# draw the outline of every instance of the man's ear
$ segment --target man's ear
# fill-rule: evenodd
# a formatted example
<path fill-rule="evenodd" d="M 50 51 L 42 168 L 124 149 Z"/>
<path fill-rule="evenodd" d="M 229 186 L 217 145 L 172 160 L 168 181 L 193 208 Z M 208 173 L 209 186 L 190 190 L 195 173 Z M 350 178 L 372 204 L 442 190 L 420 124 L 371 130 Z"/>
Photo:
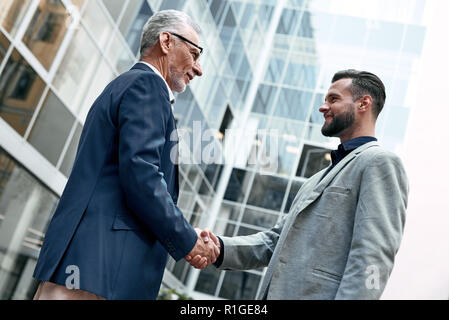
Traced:
<path fill-rule="evenodd" d="M 365 112 L 363 111 L 371 110 L 373 102 L 373 98 L 369 95 L 364 95 L 359 101 L 359 107 L 358 105 L 359 110 Z"/>
<path fill-rule="evenodd" d="M 171 37 L 169 33 L 167 32 L 162 32 L 159 36 L 159 42 L 161 49 L 164 54 L 168 54 L 168 53 L 171 49 L 173 45 L 171 41 Z"/>

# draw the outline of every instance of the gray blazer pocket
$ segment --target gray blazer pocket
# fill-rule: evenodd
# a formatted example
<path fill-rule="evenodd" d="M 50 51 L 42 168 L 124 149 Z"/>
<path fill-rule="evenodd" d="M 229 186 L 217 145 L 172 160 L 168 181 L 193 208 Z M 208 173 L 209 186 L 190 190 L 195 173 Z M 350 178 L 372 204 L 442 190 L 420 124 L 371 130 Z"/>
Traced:
<path fill-rule="evenodd" d="M 312 270 L 312 274 L 317 277 L 334 282 L 339 283 L 341 282 L 342 276 L 326 271 L 321 269 L 315 268 L 313 269 Z"/>
<path fill-rule="evenodd" d="M 351 192 L 351 188 L 342 187 L 338 186 L 329 186 L 323 191 L 326 192 L 330 192 L 342 194 L 349 194 Z"/>

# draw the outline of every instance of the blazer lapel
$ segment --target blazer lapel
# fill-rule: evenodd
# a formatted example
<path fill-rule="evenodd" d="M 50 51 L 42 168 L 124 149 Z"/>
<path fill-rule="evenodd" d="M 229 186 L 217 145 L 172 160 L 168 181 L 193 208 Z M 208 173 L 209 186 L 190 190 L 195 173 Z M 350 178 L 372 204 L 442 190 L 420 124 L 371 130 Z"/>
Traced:
<path fill-rule="evenodd" d="M 344 158 L 331 170 L 328 173 L 324 178 L 322 178 L 323 174 L 327 171 L 327 168 L 321 171 L 312 177 L 310 182 L 310 186 L 304 190 L 305 194 L 305 200 L 298 203 L 299 207 L 293 211 L 295 216 L 316 200 L 323 192 L 327 186 L 331 183 L 337 174 L 349 163 L 354 159 L 361 153 L 370 147 L 379 146 L 379 144 L 376 140 L 365 144 L 356 149 Z"/>

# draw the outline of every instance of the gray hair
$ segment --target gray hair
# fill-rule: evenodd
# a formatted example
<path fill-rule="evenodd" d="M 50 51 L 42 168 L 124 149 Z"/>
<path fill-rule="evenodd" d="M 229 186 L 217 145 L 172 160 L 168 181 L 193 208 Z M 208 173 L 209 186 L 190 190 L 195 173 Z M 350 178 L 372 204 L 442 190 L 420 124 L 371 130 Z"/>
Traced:
<path fill-rule="evenodd" d="M 140 51 L 141 57 L 146 49 L 152 47 L 157 43 L 159 36 L 162 32 L 166 32 L 181 33 L 186 26 L 192 27 L 198 35 L 201 33 L 200 27 L 192 20 L 190 16 L 183 12 L 175 10 L 164 10 L 156 13 L 148 20 L 143 29 L 141 40 Z"/>

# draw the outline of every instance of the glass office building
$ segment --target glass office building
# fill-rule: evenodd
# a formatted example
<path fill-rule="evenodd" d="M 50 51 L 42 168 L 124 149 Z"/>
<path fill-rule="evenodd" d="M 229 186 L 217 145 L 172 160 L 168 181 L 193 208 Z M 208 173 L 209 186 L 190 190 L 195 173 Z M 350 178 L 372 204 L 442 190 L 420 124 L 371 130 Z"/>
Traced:
<path fill-rule="evenodd" d="M 186 0 L 1 0 L 0 5 L 0 299 L 32 299 L 37 284 L 32 275 L 46 229 L 67 181 L 75 157 L 77 145 L 87 113 L 93 101 L 109 81 L 128 69 L 137 61 L 141 29 L 153 12 L 164 9 L 176 9 L 186 11 L 202 28 L 201 42 L 205 49 L 200 61 L 205 75 L 194 80 L 184 93 L 176 95 L 175 115 L 181 135 L 180 197 L 179 206 L 193 226 L 210 228 L 220 236 L 248 235 L 273 226 L 288 210 L 296 193 L 307 178 L 330 163 L 329 151 L 338 145 L 338 140 L 321 136 L 322 116 L 318 111 L 334 73 L 347 68 L 363 69 L 376 73 L 383 79 L 387 89 L 387 102 L 378 122 L 377 135 L 383 145 L 394 152 L 401 149 L 410 111 L 414 106 L 413 89 L 426 31 L 422 20 L 426 0 L 403 1 L 370 0 L 366 1 L 328 0 Z M 265 269 L 245 271 L 217 271 L 213 266 L 199 272 L 183 261 L 175 263 L 170 257 L 163 282 L 163 286 L 176 288 L 196 299 L 254 299 L 259 288 Z M 191 136 L 195 128 L 213 133 L 210 140 L 223 150 L 222 161 L 213 164 L 197 159 L 195 151 L 204 147 L 204 141 Z M 230 129 L 240 129 L 241 136 L 236 138 L 228 134 Z M 263 159 L 276 148 L 276 158 Z"/>

